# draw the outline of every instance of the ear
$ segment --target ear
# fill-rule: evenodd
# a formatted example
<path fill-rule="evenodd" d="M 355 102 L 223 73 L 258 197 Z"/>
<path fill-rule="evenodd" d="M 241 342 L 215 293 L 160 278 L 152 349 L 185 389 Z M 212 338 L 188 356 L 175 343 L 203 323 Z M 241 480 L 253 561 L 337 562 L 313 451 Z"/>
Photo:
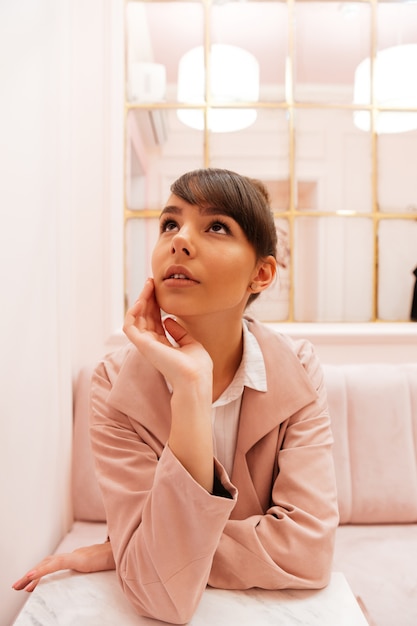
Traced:
<path fill-rule="evenodd" d="M 273 281 L 276 275 L 277 263 L 275 258 L 272 255 L 260 260 L 257 265 L 249 287 L 251 293 L 259 293 L 267 288 Z"/>

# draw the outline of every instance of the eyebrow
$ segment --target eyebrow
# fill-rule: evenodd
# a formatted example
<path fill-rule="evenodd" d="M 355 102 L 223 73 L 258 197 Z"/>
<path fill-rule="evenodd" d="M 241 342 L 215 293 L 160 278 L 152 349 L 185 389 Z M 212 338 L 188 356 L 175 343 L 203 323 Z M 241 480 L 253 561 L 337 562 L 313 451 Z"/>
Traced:
<path fill-rule="evenodd" d="M 205 207 L 199 207 L 199 211 L 200 215 L 206 216 L 215 215 L 220 215 L 232 217 L 228 213 L 221 209 L 217 207 L 209 205 Z M 169 213 L 173 214 L 178 215 L 182 214 L 183 210 L 181 208 L 174 205 L 167 205 L 161 212 L 159 217 L 161 218 L 164 214 Z"/>

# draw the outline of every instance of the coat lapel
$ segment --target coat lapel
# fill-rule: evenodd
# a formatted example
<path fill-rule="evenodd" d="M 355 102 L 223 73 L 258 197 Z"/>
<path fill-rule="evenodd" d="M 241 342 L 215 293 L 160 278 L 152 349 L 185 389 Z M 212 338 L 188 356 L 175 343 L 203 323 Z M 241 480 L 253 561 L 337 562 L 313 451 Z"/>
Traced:
<path fill-rule="evenodd" d="M 237 445 L 241 452 L 245 453 L 259 440 L 290 416 L 317 398 L 317 394 L 304 368 L 285 337 L 272 332 L 257 322 L 252 321 L 249 328 L 259 342 L 264 357 L 267 376 L 267 393 L 258 392 L 248 388 L 244 391 L 240 418 L 239 435 Z"/>
<path fill-rule="evenodd" d="M 273 476 L 276 471 L 276 452 L 281 443 L 279 428 L 287 419 L 317 398 L 317 393 L 288 339 L 273 332 L 261 324 L 250 320 L 250 329 L 257 339 L 263 353 L 267 375 L 267 392 L 260 392 L 245 387 L 242 402 L 237 443 L 231 481 L 238 488 L 239 497 L 231 517 L 240 520 L 257 511 L 262 514 L 269 498 Z M 137 422 L 137 430 L 144 428 L 164 446 L 169 436 L 171 420 L 170 411 L 171 394 L 162 375 L 132 346 L 127 346 L 117 356 L 117 373 L 111 381 L 112 387 L 107 399 L 108 404 Z"/>
<path fill-rule="evenodd" d="M 317 393 L 298 358 L 285 337 L 273 333 L 257 322 L 251 322 L 250 329 L 258 340 L 263 353 L 267 375 L 267 392 L 259 392 L 246 387 L 243 396 L 240 417 L 239 430 L 233 470 L 231 479 L 239 492 L 238 502 L 232 514 L 234 519 L 241 519 L 257 510 L 261 515 L 267 505 L 266 501 L 269 496 L 274 473 L 276 473 L 276 456 L 277 448 L 282 442 L 278 431 L 279 426 L 298 411 L 312 402 L 317 398 Z"/>

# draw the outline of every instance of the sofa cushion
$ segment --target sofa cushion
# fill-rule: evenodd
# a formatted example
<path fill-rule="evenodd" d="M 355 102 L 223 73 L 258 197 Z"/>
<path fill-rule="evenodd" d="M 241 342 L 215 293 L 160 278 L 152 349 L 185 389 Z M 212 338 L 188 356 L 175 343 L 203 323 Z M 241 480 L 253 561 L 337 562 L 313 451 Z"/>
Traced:
<path fill-rule="evenodd" d="M 335 442 L 334 447 L 335 468 L 337 480 L 341 523 L 404 523 L 417 522 L 417 364 L 355 364 L 351 365 L 325 365 L 324 369 Z"/>
<path fill-rule="evenodd" d="M 107 538 L 107 525 L 103 523 L 75 521 L 70 531 L 63 538 L 56 548 L 55 553 L 60 554 L 73 551 L 81 547 L 84 547 L 105 542 Z"/>
<path fill-rule="evenodd" d="M 93 368 L 86 366 L 79 371 L 74 390 L 74 415 L 72 469 L 72 488 L 73 510 L 74 519 L 95 522 L 106 522 L 106 517 L 101 494 L 95 474 L 94 460 L 90 446 L 89 427 L 89 403 L 91 379 Z"/>
<path fill-rule="evenodd" d="M 382 525 L 351 525 L 339 526 L 336 533 L 336 538 L 333 569 L 344 573 L 353 592 L 362 602 L 371 619 L 371 623 L 380 626 L 415 626 L 417 622 L 417 604 L 416 600 L 417 582 L 415 559 L 417 552 L 417 524 Z"/>
<path fill-rule="evenodd" d="M 417 364 L 369 364 L 337 365 L 324 364 L 324 370 L 334 437 L 334 454 L 341 523 L 404 523 L 417 522 Z M 73 503 L 75 520 L 105 522 L 105 512 L 95 473 L 88 429 L 89 398 L 92 367 L 84 367 L 80 372 L 75 386 L 74 409 L 73 476 Z"/>

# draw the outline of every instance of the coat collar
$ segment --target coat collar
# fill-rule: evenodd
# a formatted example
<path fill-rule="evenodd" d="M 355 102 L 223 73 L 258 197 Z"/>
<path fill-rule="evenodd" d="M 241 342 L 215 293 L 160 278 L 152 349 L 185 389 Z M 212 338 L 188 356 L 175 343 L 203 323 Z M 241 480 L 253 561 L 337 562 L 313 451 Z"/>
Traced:
<path fill-rule="evenodd" d="M 242 402 L 239 432 L 237 446 L 244 454 L 258 441 L 277 426 L 299 410 L 316 399 L 317 394 L 305 370 L 297 356 L 290 340 L 284 336 L 272 331 L 262 324 L 253 320 L 249 320 L 249 328 L 259 342 L 264 357 L 267 376 L 267 393 L 260 393 L 248 388 L 245 389 Z"/>
<path fill-rule="evenodd" d="M 245 388 L 242 401 L 237 449 L 244 454 L 269 432 L 297 411 L 316 399 L 317 394 L 289 339 L 272 331 L 262 324 L 253 320 L 249 320 L 249 328 L 259 342 L 265 360 L 268 392 L 259 392 L 249 388 Z M 131 344 L 119 351 L 115 358 L 117 373 L 112 381 L 112 388 L 107 398 L 107 403 L 139 423 L 149 431 L 164 445 L 168 439 L 170 427 L 170 394 L 164 378 L 138 351 Z"/>

